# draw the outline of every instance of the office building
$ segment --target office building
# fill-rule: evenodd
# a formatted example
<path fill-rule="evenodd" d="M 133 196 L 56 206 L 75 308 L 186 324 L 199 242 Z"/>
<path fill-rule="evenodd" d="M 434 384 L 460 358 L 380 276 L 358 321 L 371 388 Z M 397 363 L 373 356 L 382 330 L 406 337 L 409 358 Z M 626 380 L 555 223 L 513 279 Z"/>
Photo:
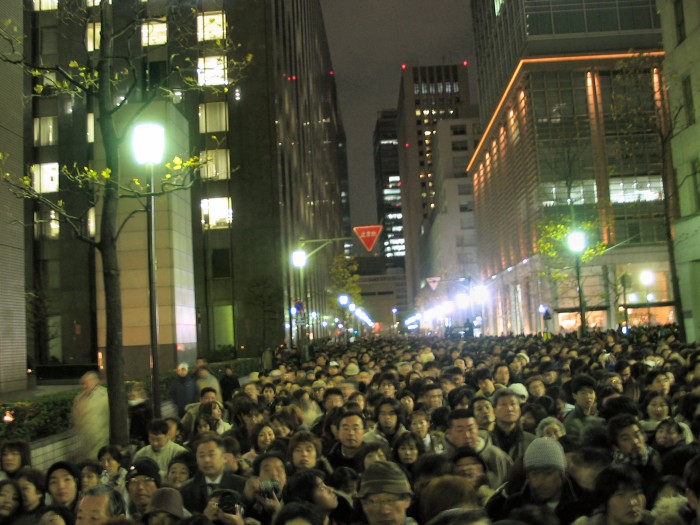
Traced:
<path fill-rule="evenodd" d="M 134 83 L 118 82 L 114 93 L 136 108 L 154 97 L 185 155 L 196 154 L 206 161 L 199 181 L 188 191 L 156 204 L 159 303 L 162 353 L 165 367 L 200 353 L 219 356 L 256 355 L 265 347 L 281 344 L 292 335 L 289 307 L 299 297 L 309 297 L 318 311 L 323 309 L 328 262 L 342 248 L 341 240 L 311 256 L 303 275 L 290 265 L 290 253 L 304 241 L 343 237 L 343 187 L 347 186 L 344 134 L 337 104 L 333 70 L 318 0 L 275 2 L 205 0 L 194 2 L 143 1 L 141 12 L 134 12 L 132 4 L 114 0 L 108 10 L 117 27 L 134 27 L 127 40 L 139 64 L 128 72 Z M 55 217 L 47 216 L 37 227 L 33 255 L 35 290 L 41 286 L 47 296 L 44 334 L 35 341 L 41 363 L 95 363 L 104 344 L 99 257 L 88 244 L 80 243 Z M 35 132 L 29 162 L 50 191 L 80 208 L 58 166 L 101 166 L 100 138 L 95 101 L 54 92 L 48 84 L 40 97 L 34 97 L 31 110 Z M 35 0 L 26 34 L 32 46 L 31 57 L 46 64 L 70 67 L 71 62 L 88 63 L 99 57 L 100 9 L 93 0 L 71 14 L 69 2 Z M 148 366 L 145 253 L 137 254 L 145 245 L 143 218 L 132 219 L 119 245 L 123 284 L 125 356 L 133 371 Z M 231 58 L 242 62 L 250 54 L 250 64 L 241 71 L 231 65 Z M 223 55 L 222 46 L 234 42 L 233 54 Z M 85 214 L 86 228 L 92 216 Z"/>
<path fill-rule="evenodd" d="M 632 142 L 626 126 L 635 125 L 633 113 L 625 111 L 621 97 L 639 97 L 646 104 L 638 107 L 649 123 L 657 107 L 665 109 L 661 62 L 659 20 L 653 0 L 613 0 L 602 3 L 574 3 L 558 6 L 518 0 L 508 1 L 472 2 L 484 135 L 467 169 L 473 178 L 480 265 L 490 298 L 487 319 L 490 333 L 573 330 L 580 327 L 580 310 L 585 309 L 587 327 L 613 328 L 619 324 L 674 322 L 664 221 L 664 198 L 668 199 L 671 216 L 676 212 L 675 199 L 663 190 L 672 186 L 673 171 L 650 128 L 639 129 Z M 587 247 L 601 241 L 608 247 L 604 254 L 581 265 L 579 281 L 574 276 L 577 256 L 562 244 L 558 245 L 560 260 L 568 260 L 554 272 L 552 260 L 537 254 L 542 228 L 553 220 L 575 229 L 590 222 Z M 633 49 L 646 53 L 644 65 Z"/>
<path fill-rule="evenodd" d="M 430 217 L 436 206 L 435 198 L 436 194 L 434 175 L 433 141 L 439 120 L 465 117 L 470 112 L 470 100 L 468 84 L 468 63 L 458 64 L 418 66 L 402 65 L 398 104 L 398 152 L 403 222 L 403 233 L 406 253 L 405 266 L 407 285 L 408 303 L 414 305 L 418 290 L 426 283 L 421 281 L 421 261 L 424 255 L 421 251 L 421 238 L 425 233 L 424 221 Z"/>
<path fill-rule="evenodd" d="M 669 85 L 671 114 L 677 116 L 673 124 L 673 137 L 671 141 L 677 185 L 676 191 L 679 197 L 680 217 L 675 224 L 675 238 L 676 260 L 679 276 L 686 334 L 688 341 L 697 341 L 700 336 L 700 241 L 698 234 L 700 226 L 700 126 L 697 121 L 700 79 L 700 64 L 697 59 L 697 51 L 700 47 L 700 7 L 696 2 L 685 0 L 657 0 L 660 15 L 665 53 L 664 68 Z"/>

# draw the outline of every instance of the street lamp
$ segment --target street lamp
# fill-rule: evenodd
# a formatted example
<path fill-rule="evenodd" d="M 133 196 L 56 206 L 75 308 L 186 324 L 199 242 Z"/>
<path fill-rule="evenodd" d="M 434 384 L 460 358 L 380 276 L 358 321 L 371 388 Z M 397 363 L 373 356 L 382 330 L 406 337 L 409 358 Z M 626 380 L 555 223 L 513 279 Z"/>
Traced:
<path fill-rule="evenodd" d="M 653 271 L 649 270 L 645 270 L 640 273 L 640 279 L 641 283 L 645 286 L 646 290 L 645 296 L 646 298 L 648 313 L 648 325 L 651 325 L 651 306 L 650 302 L 654 297 L 649 293 L 649 289 L 653 284 L 655 280 L 655 276 Z"/>
<path fill-rule="evenodd" d="M 291 257 L 291 262 L 292 266 L 299 269 L 299 293 L 303 306 L 308 303 L 306 296 L 304 273 L 305 266 L 307 261 L 307 255 L 305 251 L 301 249 L 299 249 L 292 252 Z M 303 308 L 296 312 L 300 317 L 297 321 L 298 333 L 298 341 L 299 349 L 304 360 L 308 360 L 308 352 L 305 346 L 305 339 L 304 334 L 306 329 L 306 325 L 304 317 L 304 310 Z"/>
<path fill-rule="evenodd" d="M 575 254 L 575 268 L 578 293 L 579 306 L 579 310 L 581 321 L 581 335 L 586 334 L 585 300 L 581 280 L 581 256 L 586 248 L 586 240 L 584 232 L 580 231 L 571 231 L 568 236 L 567 241 L 569 249 Z"/>
<path fill-rule="evenodd" d="M 397 317 L 398 309 L 394 306 L 391 310 L 392 316 L 392 320 L 393 324 L 392 325 L 392 332 L 396 334 L 397 328 Z"/>
<path fill-rule="evenodd" d="M 163 126 L 155 123 L 143 123 L 135 126 L 132 133 L 132 149 L 137 163 L 148 165 L 150 169 L 150 180 L 146 204 L 147 224 L 147 249 L 149 289 L 150 346 L 152 370 L 152 389 L 153 411 L 155 417 L 160 419 L 160 389 L 158 339 L 158 309 L 156 271 L 157 265 L 155 238 L 155 222 L 154 207 L 155 201 L 154 164 L 162 162 L 165 145 L 165 132 Z"/>
<path fill-rule="evenodd" d="M 342 294 L 338 296 L 338 303 L 342 306 L 346 306 L 348 305 L 350 300 L 348 295 L 344 294 Z"/>

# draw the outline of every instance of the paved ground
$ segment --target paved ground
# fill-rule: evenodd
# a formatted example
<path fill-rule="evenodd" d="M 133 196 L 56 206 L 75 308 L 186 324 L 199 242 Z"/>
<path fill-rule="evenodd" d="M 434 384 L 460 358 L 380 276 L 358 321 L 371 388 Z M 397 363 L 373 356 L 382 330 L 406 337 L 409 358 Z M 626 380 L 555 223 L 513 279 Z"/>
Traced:
<path fill-rule="evenodd" d="M 34 397 L 45 395 L 68 390 L 73 390 L 79 388 L 77 380 L 75 384 L 59 385 L 38 385 L 32 389 L 10 392 L 0 392 L 0 402 L 11 402 L 13 401 L 30 399 Z"/>

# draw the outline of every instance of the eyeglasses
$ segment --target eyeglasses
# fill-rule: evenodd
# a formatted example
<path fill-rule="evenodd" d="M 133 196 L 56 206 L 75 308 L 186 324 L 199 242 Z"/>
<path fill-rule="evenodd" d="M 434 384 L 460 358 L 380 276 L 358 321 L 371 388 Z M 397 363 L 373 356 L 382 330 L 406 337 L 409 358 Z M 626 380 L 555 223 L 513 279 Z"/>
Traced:
<path fill-rule="evenodd" d="M 396 495 L 394 496 L 388 496 L 380 498 L 378 497 L 369 497 L 362 500 L 365 506 L 378 507 L 385 505 L 390 505 L 395 504 L 401 500 L 404 499 L 404 495 Z"/>
<path fill-rule="evenodd" d="M 151 483 L 155 483 L 154 479 L 149 477 L 145 477 L 140 479 L 133 478 L 128 481 L 129 485 L 137 486 L 142 485 L 146 485 Z"/>

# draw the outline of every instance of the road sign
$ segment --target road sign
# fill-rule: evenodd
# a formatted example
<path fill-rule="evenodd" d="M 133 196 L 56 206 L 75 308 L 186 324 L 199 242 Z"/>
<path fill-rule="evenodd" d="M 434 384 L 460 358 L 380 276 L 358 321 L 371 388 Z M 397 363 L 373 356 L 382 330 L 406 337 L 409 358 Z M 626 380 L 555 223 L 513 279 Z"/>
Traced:
<path fill-rule="evenodd" d="M 371 252 L 379 238 L 384 226 L 379 225 L 370 225 L 368 226 L 358 226 L 353 228 L 353 230 L 367 251 Z"/>

